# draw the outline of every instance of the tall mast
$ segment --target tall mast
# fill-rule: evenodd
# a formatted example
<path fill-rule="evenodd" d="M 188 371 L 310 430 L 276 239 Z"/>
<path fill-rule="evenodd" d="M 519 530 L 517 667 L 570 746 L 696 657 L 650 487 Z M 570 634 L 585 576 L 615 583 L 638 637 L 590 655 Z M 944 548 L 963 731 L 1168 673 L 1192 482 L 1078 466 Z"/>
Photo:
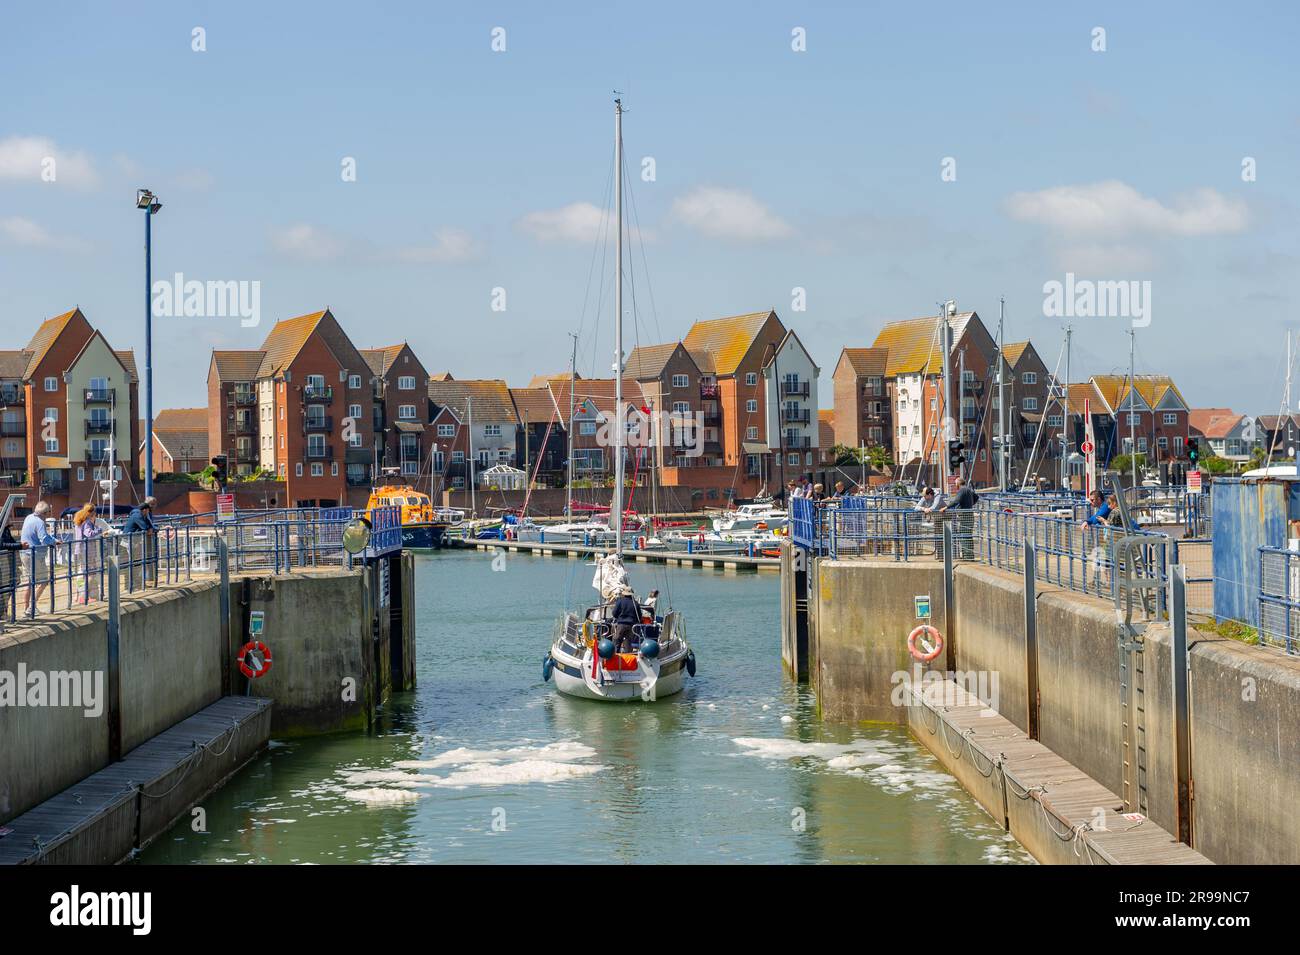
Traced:
<path fill-rule="evenodd" d="M 1003 296 L 1000 300 L 998 335 L 998 403 L 999 407 L 998 422 L 998 437 L 999 488 L 1004 492 L 1007 487 L 1007 463 L 1006 407 L 1005 386 L 1006 368 L 1004 354 L 1004 321 L 1005 299 Z"/>
<path fill-rule="evenodd" d="M 1070 449 L 1069 431 L 1070 427 L 1069 408 L 1069 386 L 1071 378 L 1072 327 L 1067 325 L 1066 330 L 1066 383 L 1064 391 L 1063 410 L 1063 426 L 1061 436 L 1061 485 L 1063 489 L 1068 486 L 1067 476 L 1068 472 L 1067 461 Z M 1048 402 L 1050 406 L 1050 397 Z"/>
<path fill-rule="evenodd" d="M 1131 340 L 1130 355 L 1129 396 L 1129 418 L 1131 470 L 1134 489 L 1138 488 L 1136 460 L 1137 452 L 1135 437 L 1135 414 L 1134 410 L 1135 378 L 1135 328 L 1130 328 L 1129 332 Z"/>
<path fill-rule="evenodd" d="M 569 395 L 569 407 L 567 432 L 568 438 L 566 494 L 565 516 L 568 520 L 572 521 L 573 452 L 574 404 L 574 396 L 576 372 L 577 333 L 570 333 L 570 337 L 573 339 Z"/>
<path fill-rule="evenodd" d="M 944 445 L 939 454 L 942 478 L 940 490 L 945 494 L 949 492 L 949 475 L 948 442 L 955 439 L 955 423 L 952 415 L 950 398 L 951 394 L 950 345 L 951 330 L 948 319 L 950 308 L 956 307 L 954 302 L 941 303 L 940 326 L 940 345 L 942 356 L 942 386 L 940 390 L 941 412 L 941 431 L 944 441 Z M 921 465 L 924 470 L 924 460 Z"/>
<path fill-rule="evenodd" d="M 476 515 L 475 465 L 473 443 L 473 428 L 472 395 L 467 397 L 467 407 L 468 427 L 467 438 L 469 455 L 469 469 L 471 500 L 471 515 Z"/>
<path fill-rule="evenodd" d="M 623 367 L 622 288 L 622 184 L 621 99 L 615 98 L 615 168 L 616 176 L 615 199 L 616 216 L 615 337 L 615 491 L 611 514 L 615 527 L 615 552 L 621 556 L 623 549 L 622 495 L 624 488 L 624 475 L 623 455 L 626 433 L 624 418 L 622 382 Z"/>

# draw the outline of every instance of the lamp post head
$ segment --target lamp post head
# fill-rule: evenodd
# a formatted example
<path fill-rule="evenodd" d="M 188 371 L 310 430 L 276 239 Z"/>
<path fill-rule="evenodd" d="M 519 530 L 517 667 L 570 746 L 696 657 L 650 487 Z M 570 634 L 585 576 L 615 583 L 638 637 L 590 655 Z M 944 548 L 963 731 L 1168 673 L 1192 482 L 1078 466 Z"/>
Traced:
<path fill-rule="evenodd" d="M 146 189 L 139 189 L 137 192 L 136 204 L 138 209 L 144 210 L 151 215 L 160 210 L 162 206 L 161 202 L 157 200 L 155 195 L 150 191 Z"/>

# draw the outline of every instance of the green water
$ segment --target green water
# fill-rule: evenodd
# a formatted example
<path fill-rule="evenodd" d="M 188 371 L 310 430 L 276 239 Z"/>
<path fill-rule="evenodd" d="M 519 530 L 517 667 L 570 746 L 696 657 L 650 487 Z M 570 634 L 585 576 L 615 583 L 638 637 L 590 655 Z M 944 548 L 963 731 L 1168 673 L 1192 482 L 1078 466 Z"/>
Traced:
<path fill-rule="evenodd" d="M 541 679 L 541 661 L 567 592 L 575 602 L 589 599 L 591 570 L 581 562 L 513 554 L 497 558 L 476 552 L 448 552 L 417 558 L 418 690 L 397 696 L 386 708 L 378 732 L 278 743 L 204 802 L 207 832 L 197 833 L 183 820 L 142 855 L 145 863 L 512 862 L 761 863 L 784 862 L 1001 863 L 1031 861 L 932 758 L 897 729 L 829 727 L 817 721 L 813 697 L 783 676 L 779 653 L 778 582 L 774 576 L 631 565 L 632 581 L 640 592 L 658 586 L 685 612 L 700 671 L 681 695 L 651 704 L 610 704 L 564 698 Z"/>

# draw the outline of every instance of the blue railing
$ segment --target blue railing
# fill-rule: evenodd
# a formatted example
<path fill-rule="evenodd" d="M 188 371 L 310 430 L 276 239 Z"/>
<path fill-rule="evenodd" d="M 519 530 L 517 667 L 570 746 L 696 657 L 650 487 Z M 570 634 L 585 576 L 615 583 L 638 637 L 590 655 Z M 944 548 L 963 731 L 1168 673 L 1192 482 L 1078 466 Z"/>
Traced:
<path fill-rule="evenodd" d="M 1278 648 L 1289 654 L 1295 654 L 1300 646 L 1300 551 L 1261 546 L 1259 550 L 1260 572 L 1260 590 L 1258 594 L 1258 636 L 1261 644 Z"/>

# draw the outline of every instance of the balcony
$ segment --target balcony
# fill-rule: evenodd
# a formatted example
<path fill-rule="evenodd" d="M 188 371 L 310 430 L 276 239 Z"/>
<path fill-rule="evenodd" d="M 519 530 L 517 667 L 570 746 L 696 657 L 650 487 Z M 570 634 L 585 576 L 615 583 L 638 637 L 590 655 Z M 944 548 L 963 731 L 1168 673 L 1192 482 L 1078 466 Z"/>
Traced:
<path fill-rule="evenodd" d="M 251 464 L 258 463 L 260 459 L 258 449 L 251 447 L 237 447 L 229 454 L 235 463 L 240 463 Z"/>
<path fill-rule="evenodd" d="M 304 418 L 303 429 L 303 433 L 330 433 L 333 429 L 333 421 L 332 416 L 323 416 L 321 417 L 308 417 Z"/>
<path fill-rule="evenodd" d="M 787 434 L 784 441 L 784 446 L 787 450 L 802 449 L 806 449 L 811 447 L 811 438 L 807 436 L 791 435 Z"/>
<path fill-rule="evenodd" d="M 325 384 L 320 385 L 314 384 L 306 384 L 303 389 L 303 400 L 322 400 L 327 401 L 332 400 L 332 386 Z"/>
<path fill-rule="evenodd" d="M 107 465 L 110 461 L 110 453 L 108 448 L 88 448 L 86 452 L 86 463 L 93 465 Z M 114 455 L 115 463 L 120 463 L 120 455 Z"/>
<path fill-rule="evenodd" d="M 238 417 L 228 423 L 228 433 L 237 434 L 255 434 L 257 430 L 257 422 L 253 417 L 248 416 L 243 418 Z"/>
<path fill-rule="evenodd" d="M 105 403 L 114 403 L 115 389 L 111 388 L 88 388 L 83 391 L 83 408 L 92 404 Z"/>
<path fill-rule="evenodd" d="M 21 471 L 26 470 L 27 466 L 26 458 L 21 456 L 16 457 L 4 457 L 0 458 L 0 471 L 9 472 Z"/>
<path fill-rule="evenodd" d="M 88 438 L 93 435 L 106 435 L 114 432 L 114 426 L 113 422 L 110 418 L 109 420 L 87 420 L 85 423 L 85 436 Z"/>
<path fill-rule="evenodd" d="M 979 379 L 968 379 L 962 381 L 962 387 L 965 393 L 970 394 L 981 394 L 984 390 L 985 384 L 983 380 Z"/>
<path fill-rule="evenodd" d="M 25 404 L 25 391 L 20 387 L 5 387 L 0 389 L 0 406 L 20 406 Z"/>
<path fill-rule="evenodd" d="M 811 415 L 809 409 L 790 409 L 786 408 L 781 411 L 781 423 L 808 424 L 811 420 Z"/>
<path fill-rule="evenodd" d="M 978 417 L 978 408 L 971 406 L 963 406 L 961 416 L 962 420 L 967 421 L 975 421 Z"/>
<path fill-rule="evenodd" d="M 255 405 L 258 399 L 255 391 L 251 390 L 240 390 L 238 389 L 232 392 L 232 404 L 239 406 Z"/>
<path fill-rule="evenodd" d="M 350 470 L 346 476 L 346 484 L 350 487 L 367 487 L 370 483 L 370 479 L 369 474 L 364 472 L 357 475 Z"/>
<path fill-rule="evenodd" d="M 26 434 L 26 423 L 25 419 L 5 419 L 0 424 L 0 435 L 7 436 L 18 436 Z"/>
<path fill-rule="evenodd" d="M 69 488 L 67 472 L 60 470 L 55 472 L 43 471 L 44 476 L 40 488 L 43 495 L 67 492 Z"/>
<path fill-rule="evenodd" d="M 322 445 L 320 446 L 308 446 L 305 451 L 305 457 L 309 460 L 334 460 L 334 448 L 330 445 Z"/>
<path fill-rule="evenodd" d="M 717 383 L 702 383 L 700 385 L 700 398 L 706 400 L 717 400 L 720 395 L 720 389 Z"/>
<path fill-rule="evenodd" d="M 783 381 L 780 385 L 780 395 L 782 398 L 789 397 L 802 397 L 806 398 L 810 396 L 810 383 L 806 381 L 798 382 Z"/>

